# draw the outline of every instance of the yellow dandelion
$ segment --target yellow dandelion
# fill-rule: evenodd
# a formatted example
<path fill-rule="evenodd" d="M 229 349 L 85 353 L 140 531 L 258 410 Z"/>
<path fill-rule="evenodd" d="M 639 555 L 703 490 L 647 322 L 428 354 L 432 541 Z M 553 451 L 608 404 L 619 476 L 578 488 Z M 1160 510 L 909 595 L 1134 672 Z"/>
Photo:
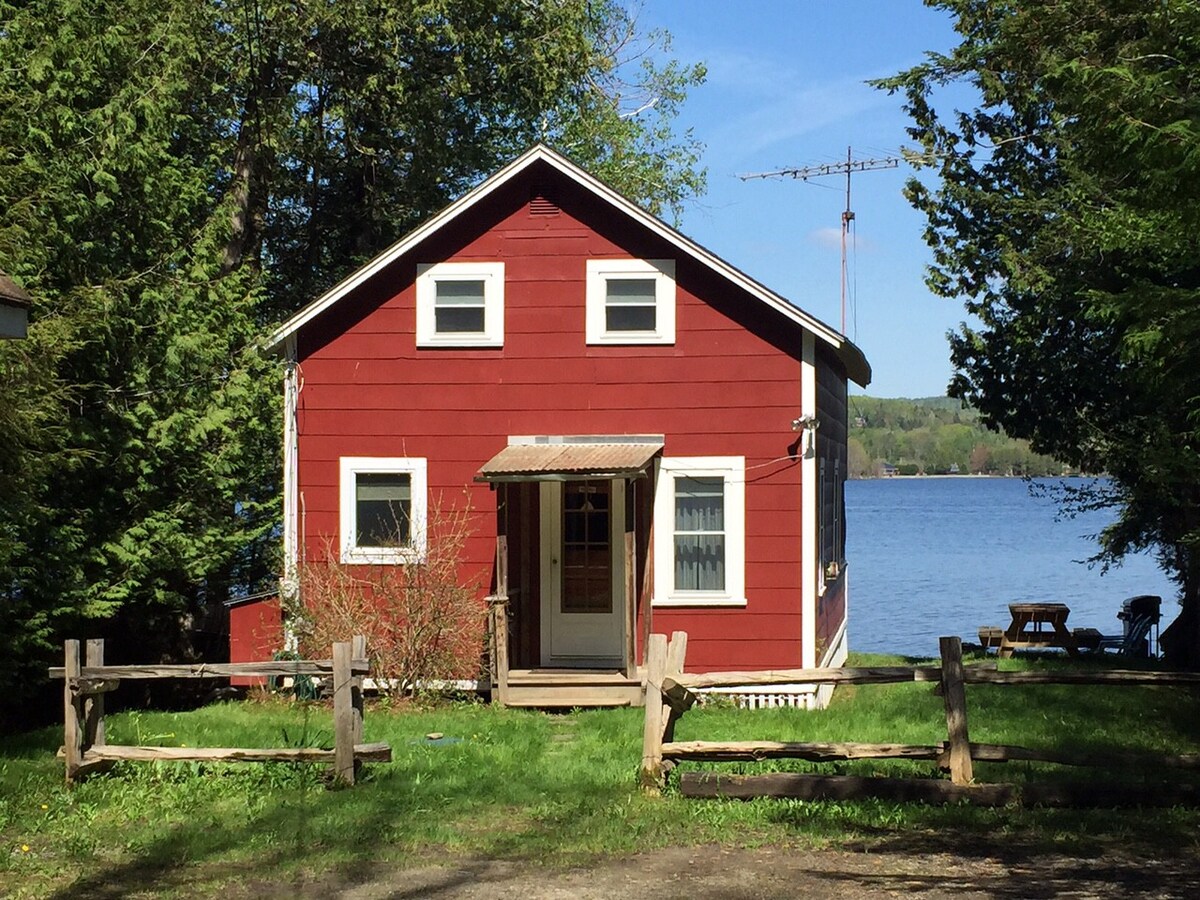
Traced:
<path fill-rule="evenodd" d="M 20 849 L 22 853 L 30 853 L 30 847 L 26 844 L 22 844 Z"/>
<path fill-rule="evenodd" d="M 48 810 L 48 804 L 43 803 L 39 806 L 43 810 Z"/>

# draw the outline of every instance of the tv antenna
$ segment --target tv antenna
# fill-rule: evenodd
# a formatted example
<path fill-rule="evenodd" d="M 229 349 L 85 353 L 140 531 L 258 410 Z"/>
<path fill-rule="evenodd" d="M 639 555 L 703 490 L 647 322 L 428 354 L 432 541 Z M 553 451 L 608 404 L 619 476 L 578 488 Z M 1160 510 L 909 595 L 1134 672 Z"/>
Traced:
<path fill-rule="evenodd" d="M 847 147 L 846 161 L 805 167 L 786 168 L 774 171 L 738 176 L 743 180 L 789 177 L 806 181 L 810 178 L 844 174 L 846 179 L 846 205 L 841 217 L 841 333 L 846 334 L 847 284 L 847 238 L 851 222 L 856 218 L 851 206 L 851 173 L 896 168 L 905 159 L 901 157 L 885 157 L 857 160 L 853 158 L 851 148 Z"/>

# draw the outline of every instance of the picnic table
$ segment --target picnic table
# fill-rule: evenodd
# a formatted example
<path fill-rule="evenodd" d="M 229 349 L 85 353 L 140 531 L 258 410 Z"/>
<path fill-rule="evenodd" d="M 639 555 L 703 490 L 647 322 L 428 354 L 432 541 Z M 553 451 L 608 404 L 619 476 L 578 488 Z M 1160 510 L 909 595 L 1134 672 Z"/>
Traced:
<path fill-rule="evenodd" d="M 1076 636 L 1066 625 L 1070 610 L 1067 605 L 1060 603 L 1009 603 L 1011 618 L 1009 626 L 1002 630 L 995 626 L 984 626 L 978 631 L 984 648 L 994 646 L 998 648 L 998 657 L 1010 658 L 1015 650 L 1031 648 L 1061 648 L 1074 657 L 1079 656 L 1079 643 Z"/>

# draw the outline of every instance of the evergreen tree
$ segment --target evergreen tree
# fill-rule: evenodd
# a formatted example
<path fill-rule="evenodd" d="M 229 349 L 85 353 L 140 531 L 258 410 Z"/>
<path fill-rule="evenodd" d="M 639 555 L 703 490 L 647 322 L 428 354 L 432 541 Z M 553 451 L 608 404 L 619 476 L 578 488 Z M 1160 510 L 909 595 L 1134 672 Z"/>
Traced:
<path fill-rule="evenodd" d="M 881 84 L 904 94 L 923 153 L 916 161 L 942 176 L 934 189 L 915 179 L 908 185 L 911 199 L 928 217 L 927 239 L 935 253 L 928 284 L 943 296 L 963 298 L 977 322 L 950 338 L 956 373 L 950 393 L 973 403 L 989 423 L 1082 470 L 1108 472 L 1111 485 L 1071 497 L 1078 505 L 1114 504 L 1120 509 L 1118 521 L 1101 536 L 1101 556 L 1112 562 L 1131 550 L 1153 548 L 1181 586 L 1183 613 L 1166 646 L 1180 659 L 1194 658 L 1200 647 L 1200 402 L 1195 373 L 1200 370 L 1200 246 L 1195 185 L 1200 184 L 1200 6 L 1191 0 L 1034 0 L 1017 4 L 964 0 L 931 0 L 954 17 L 961 44 Z M 979 95 L 977 108 L 951 114 L 935 110 L 938 88 L 956 82 L 968 82 Z"/>
<path fill-rule="evenodd" d="M 0 2 L 0 265 L 35 297 L 29 340 L 0 345 L 0 620 L 0 712 L 40 682 L 57 640 L 104 631 L 139 645 L 188 653 L 218 600 L 271 583 L 277 571 L 280 372 L 260 348 L 267 329 L 537 139 L 558 144 L 651 208 L 676 206 L 703 185 L 694 141 L 669 129 L 675 104 L 704 71 L 667 62 L 630 70 L 625 56 L 661 57 L 662 39 L 641 36 L 623 8 L 608 0 L 425 0 L 299 4 L 277 0 L 37 0 Z"/>

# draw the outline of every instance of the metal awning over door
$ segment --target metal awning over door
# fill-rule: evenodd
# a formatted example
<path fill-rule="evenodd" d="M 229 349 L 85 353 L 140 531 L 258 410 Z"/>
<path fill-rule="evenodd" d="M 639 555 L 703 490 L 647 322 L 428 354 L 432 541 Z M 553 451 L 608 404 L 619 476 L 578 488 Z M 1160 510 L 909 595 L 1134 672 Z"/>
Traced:
<path fill-rule="evenodd" d="M 601 443 L 597 442 L 515 444 L 507 446 L 485 463 L 475 477 L 475 481 L 492 482 L 557 481 L 593 478 L 625 478 L 643 475 L 663 448 L 662 442 Z"/>

